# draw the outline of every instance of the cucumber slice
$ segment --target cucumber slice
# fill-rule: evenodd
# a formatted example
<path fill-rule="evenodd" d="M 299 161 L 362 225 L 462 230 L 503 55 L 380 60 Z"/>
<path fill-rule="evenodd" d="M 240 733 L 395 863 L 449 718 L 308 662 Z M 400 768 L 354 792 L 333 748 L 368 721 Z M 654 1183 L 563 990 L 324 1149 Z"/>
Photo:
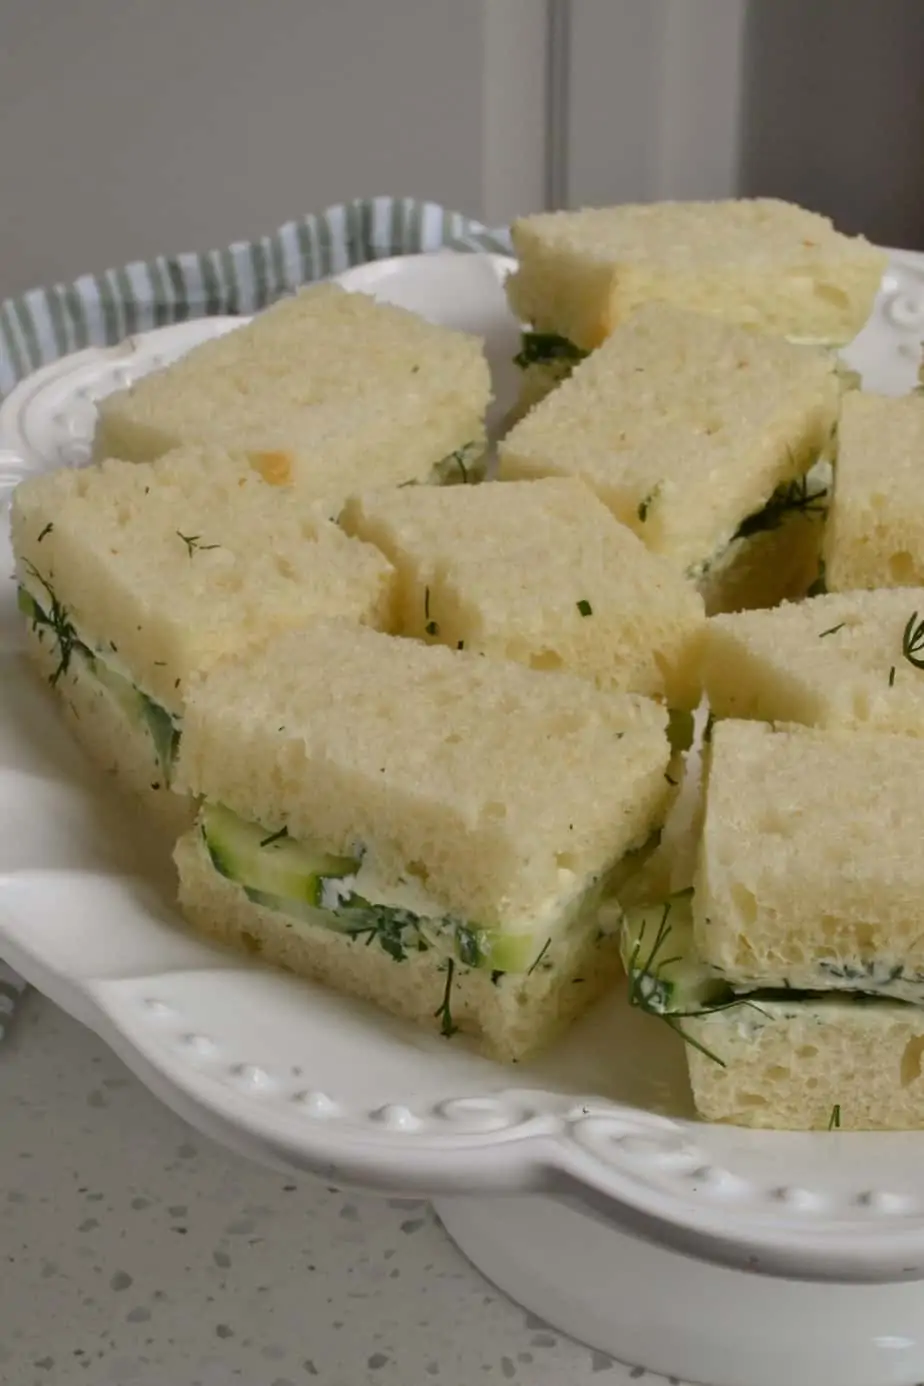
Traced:
<path fill-rule="evenodd" d="M 287 837 L 284 830 L 274 835 L 258 824 L 245 821 L 221 805 L 208 804 L 203 807 L 201 824 L 204 840 L 216 871 L 246 888 L 289 904 L 295 902 L 316 908 L 320 906 L 324 881 L 355 875 L 361 865 L 357 858 L 336 856 L 315 850 Z"/>
<path fill-rule="evenodd" d="M 534 967 L 550 963 L 551 941 L 545 931 L 518 933 L 483 928 L 452 916 L 432 917 L 418 915 L 405 908 L 372 902 L 351 889 L 361 864 L 359 858 L 331 856 L 281 834 L 272 834 L 258 824 L 246 821 L 219 804 L 205 804 L 200 819 L 202 835 L 214 868 L 222 875 L 240 885 L 252 902 L 302 923 L 327 928 L 382 947 L 395 961 L 401 961 L 410 953 L 432 949 L 466 967 L 484 969 L 496 973 L 528 974 Z"/>
<path fill-rule="evenodd" d="M 623 922 L 621 945 L 622 958 L 629 980 L 630 1003 L 657 1015 L 691 1015 L 732 1002 L 733 994 L 728 984 L 698 959 L 693 940 L 692 889 L 671 896 L 666 902 L 653 906 L 644 906 L 628 911 Z"/>
<path fill-rule="evenodd" d="M 404 961 L 408 954 L 433 950 L 443 956 L 452 957 L 463 966 L 498 973 L 525 973 L 541 959 L 546 960 L 550 954 L 544 939 L 538 942 L 533 935 L 508 935 L 495 931 L 481 930 L 450 919 L 444 921 L 425 919 L 402 908 L 372 904 L 355 895 L 336 910 L 325 909 L 308 900 L 294 899 L 245 885 L 245 894 L 253 903 L 283 915 L 294 922 L 325 928 L 371 945 L 376 943 L 396 961 Z"/>

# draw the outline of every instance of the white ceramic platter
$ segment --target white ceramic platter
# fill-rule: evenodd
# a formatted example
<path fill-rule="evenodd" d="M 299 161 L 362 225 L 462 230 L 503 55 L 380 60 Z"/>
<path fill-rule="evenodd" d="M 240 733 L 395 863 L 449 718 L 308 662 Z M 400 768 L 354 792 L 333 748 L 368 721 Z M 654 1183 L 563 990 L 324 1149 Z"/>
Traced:
<path fill-rule="evenodd" d="M 904 1344 L 901 1369 L 858 1375 L 859 1356 L 836 1379 L 841 1386 L 911 1382 L 911 1364 L 924 1361 L 924 1134 L 762 1134 L 696 1123 L 692 1120 L 680 1042 L 660 1023 L 630 1011 L 618 994 L 606 999 L 540 1064 L 508 1069 L 309 984 L 249 963 L 188 936 L 172 912 L 164 849 L 101 794 L 21 657 L 6 526 L 0 545 L 0 955 L 67 1010 L 96 1030 L 161 1098 L 204 1132 L 259 1159 L 372 1188 L 446 1197 L 445 1219 L 465 1249 L 502 1283 L 504 1247 L 489 1255 L 491 1214 L 480 1234 L 471 1200 L 490 1195 L 552 1194 L 579 1209 L 585 1247 L 603 1230 L 684 1267 L 690 1254 L 714 1263 L 701 1269 L 741 1286 L 792 1275 L 829 1283 L 812 1292 L 842 1294 L 877 1282 L 892 1294 L 892 1329 L 864 1329 L 876 1365 Z M 10 395 L 0 411 L 0 494 L 37 469 L 86 460 L 95 399 L 240 320 L 221 319 L 162 329 L 113 349 L 85 351 L 39 372 Z M 496 418 L 511 404 L 518 328 L 507 310 L 501 284 L 510 263 L 499 257 L 440 255 L 374 263 L 342 276 L 343 283 L 484 335 L 497 373 Z M 924 332 L 924 259 L 895 257 L 870 323 L 846 355 L 869 387 L 900 394 L 914 385 Z M 588 1307 L 605 1282 L 598 1270 L 581 1306 L 556 1313 L 550 1284 L 536 1280 L 537 1247 L 517 1297 L 610 1351 L 607 1304 Z M 648 1365 L 682 1375 L 691 1332 L 638 1353 Z M 772 1380 L 757 1368 L 730 1378 L 728 1364 L 754 1357 L 747 1342 L 739 1358 L 726 1354 L 709 1378 L 739 1386 Z M 528 1224 L 538 1229 L 546 1216 L 565 1265 L 565 1235 L 545 1199 Z M 689 1374 L 707 1374 L 706 1359 L 695 1354 Z M 915 1310 L 897 1309 L 898 1291 L 910 1293 Z M 515 1198 L 514 1221 L 529 1201 Z M 840 1299 L 835 1315 L 853 1314 Z"/>

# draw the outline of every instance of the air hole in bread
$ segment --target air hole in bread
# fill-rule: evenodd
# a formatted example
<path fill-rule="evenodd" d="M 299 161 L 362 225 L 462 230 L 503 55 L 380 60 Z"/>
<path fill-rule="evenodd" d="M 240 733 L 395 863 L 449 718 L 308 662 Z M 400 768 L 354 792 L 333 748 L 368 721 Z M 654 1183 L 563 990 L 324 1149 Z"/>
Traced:
<path fill-rule="evenodd" d="M 818 1053 L 817 1047 L 813 1045 L 808 1044 L 799 1047 L 796 1052 L 798 1058 L 807 1059 L 816 1057 Z"/>
<path fill-rule="evenodd" d="M 781 1065 L 772 1065 L 766 1071 L 766 1077 L 772 1081 L 781 1081 L 788 1080 L 791 1076 L 791 1072 L 789 1068 Z"/>
<path fill-rule="evenodd" d="M 429 873 L 428 869 L 424 863 L 419 861 L 412 861 L 406 864 L 406 874 L 419 881 L 425 885 L 429 878 Z"/>
<path fill-rule="evenodd" d="M 854 717 L 859 721 L 864 722 L 868 720 L 870 715 L 869 696 L 864 692 L 859 690 L 854 693 L 852 701 L 853 711 Z"/>
<path fill-rule="evenodd" d="M 500 801 L 489 801 L 484 808 L 484 817 L 491 820 L 497 821 L 501 821 L 506 818 L 507 812 L 505 804 Z"/>
<path fill-rule="evenodd" d="M 915 564 L 912 554 L 906 550 L 900 550 L 889 557 L 888 564 L 889 577 L 896 586 L 913 585 L 915 580 Z"/>
<path fill-rule="evenodd" d="M 922 1066 L 922 1054 L 924 1054 L 924 1035 L 919 1035 L 910 1039 L 903 1050 L 900 1067 L 900 1081 L 902 1087 L 907 1087 L 921 1078 Z"/>
<path fill-rule="evenodd" d="M 737 1094 L 737 1103 L 744 1107 L 763 1107 L 767 1105 L 767 1098 L 762 1094 L 744 1091 Z"/>
<path fill-rule="evenodd" d="M 529 666 L 534 669 L 547 671 L 561 668 L 564 664 L 561 656 L 553 650 L 543 650 L 531 654 L 529 660 Z"/>
<path fill-rule="evenodd" d="M 840 307 L 849 307 L 850 301 L 849 296 L 840 286 L 824 281 L 818 281 L 815 286 L 815 292 L 817 296 Z"/>
<path fill-rule="evenodd" d="M 560 852 L 555 854 L 555 863 L 558 868 L 564 870 L 575 870 L 576 860 L 573 854 L 569 852 Z"/>

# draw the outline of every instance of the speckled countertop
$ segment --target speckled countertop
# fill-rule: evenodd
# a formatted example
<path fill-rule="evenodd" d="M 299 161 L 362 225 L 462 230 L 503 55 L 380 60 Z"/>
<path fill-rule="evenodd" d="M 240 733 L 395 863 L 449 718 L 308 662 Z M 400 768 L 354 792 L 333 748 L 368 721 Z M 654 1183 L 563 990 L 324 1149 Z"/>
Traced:
<path fill-rule="evenodd" d="M 0 1056 L 0 1383 L 4 1386 L 237 1386 L 429 1386 L 475 1386 L 496 1381 L 538 1386 L 622 1386 L 642 1375 L 560 1337 L 492 1291 L 454 1249 L 426 1204 L 338 1192 L 308 1179 L 291 1180 L 240 1159 L 194 1133 L 139 1085 L 102 1043 L 36 994 L 30 994 Z"/>

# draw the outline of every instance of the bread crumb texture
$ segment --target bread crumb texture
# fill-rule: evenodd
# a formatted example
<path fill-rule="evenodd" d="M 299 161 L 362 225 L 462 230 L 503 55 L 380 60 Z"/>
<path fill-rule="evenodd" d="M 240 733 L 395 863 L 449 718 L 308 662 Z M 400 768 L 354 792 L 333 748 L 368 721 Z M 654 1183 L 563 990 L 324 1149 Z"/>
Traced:
<path fill-rule="evenodd" d="M 664 816 L 670 790 L 664 776 L 670 753 L 665 709 L 637 695 L 600 693 L 591 683 L 562 673 L 544 673 L 325 621 L 314 628 L 288 632 L 243 659 L 224 660 L 190 693 L 175 780 L 181 789 L 222 803 L 241 816 L 338 854 L 367 848 L 386 881 L 415 876 L 444 912 L 475 919 L 484 927 L 527 918 L 552 900 L 572 897 L 645 839 Z"/>
<path fill-rule="evenodd" d="M 918 827 L 924 820 L 924 777 L 915 772 L 922 750 L 918 739 L 868 733 L 775 728 L 761 722 L 717 722 L 713 732 L 705 817 L 696 882 L 694 929 L 698 953 L 737 986 L 862 989 L 864 976 L 881 978 L 900 965 L 900 976 L 910 983 L 924 976 L 924 934 L 921 930 L 921 901 L 924 897 L 924 862 Z"/>
<path fill-rule="evenodd" d="M 347 532 L 377 545 L 398 571 L 400 633 L 542 670 L 564 669 L 591 680 L 601 689 L 642 693 L 686 709 L 698 703 L 698 653 L 705 621 L 702 600 L 665 559 L 653 554 L 576 478 L 449 488 L 414 487 L 368 493 L 350 500 L 339 520 Z"/>
<path fill-rule="evenodd" d="M 924 619 L 924 588 L 891 588 L 820 596 L 767 611 L 718 616 L 706 624 L 702 673 L 704 690 L 714 713 L 722 717 L 800 723 L 821 728 L 864 729 L 924 737 L 924 670 L 907 658 L 914 626 Z M 924 638 L 915 658 L 924 659 Z"/>
<path fill-rule="evenodd" d="M 456 449 L 484 439 L 484 416 L 490 397 L 490 379 L 481 339 L 432 324 L 406 310 L 324 283 L 283 299 L 243 326 L 197 346 L 178 361 L 101 400 L 93 455 L 145 463 L 180 445 L 211 445 L 252 456 L 268 480 L 293 485 L 317 497 L 339 497 L 360 486 L 426 478 L 435 464 Z"/>
<path fill-rule="evenodd" d="M 853 392 L 844 397 L 839 427 L 834 491 L 826 529 L 824 549 L 827 587 L 832 591 L 924 585 L 924 490 L 921 485 L 921 465 L 924 454 L 924 398 L 919 393 L 897 398 Z"/>
<path fill-rule="evenodd" d="M 713 561 L 732 541 L 741 521 L 761 510 L 778 486 L 803 476 L 830 444 L 839 409 L 840 387 L 832 356 L 827 352 L 756 334 L 704 315 L 660 304 L 642 307 L 509 433 L 499 448 L 501 475 L 506 481 L 565 475 L 582 478 L 620 521 L 634 530 L 650 550 L 667 556 L 683 571 Z"/>
<path fill-rule="evenodd" d="M 863 238 L 838 234 L 828 218 L 775 199 L 708 202 L 670 202 L 544 213 L 514 221 L 511 233 L 519 268 L 506 284 L 511 305 L 518 317 L 538 330 L 561 333 L 586 351 L 595 348 L 643 302 L 656 300 L 704 312 L 761 332 L 846 343 L 860 331 L 870 311 L 888 261 L 886 255 Z"/>
<path fill-rule="evenodd" d="M 176 451 L 145 468 L 114 460 L 81 469 L 63 469 L 31 478 L 17 487 L 12 504 L 12 532 L 18 579 L 40 606 L 48 607 L 50 587 L 86 645 L 129 672 L 135 683 L 167 709 L 180 711 L 190 679 L 223 655 L 269 637 L 277 631 L 325 616 L 390 628 L 393 620 L 394 572 L 384 556 L 372 546 L 346 536 L 312 501 L 265 483 L 253 469 L 212 448 Z"/>

